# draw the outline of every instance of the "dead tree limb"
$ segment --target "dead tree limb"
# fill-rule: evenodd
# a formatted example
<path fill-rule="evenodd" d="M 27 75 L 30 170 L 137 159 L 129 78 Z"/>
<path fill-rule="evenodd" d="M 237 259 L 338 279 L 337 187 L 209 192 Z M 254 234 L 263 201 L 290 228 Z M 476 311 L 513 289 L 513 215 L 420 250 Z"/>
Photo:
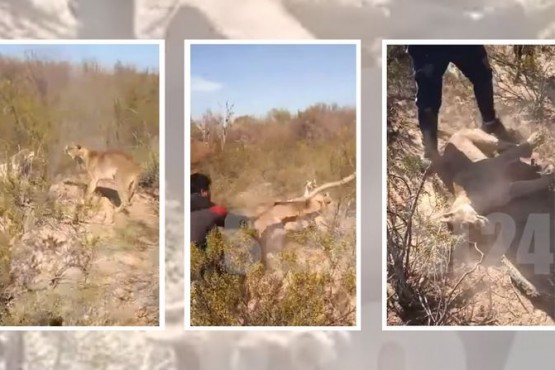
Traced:
<path fill-rule="evenodd" d="M 338 181 L 330 182 L 318 187 L 304 196 L 299 197 L 291 199 L 284 201 L 278 201 L 273 204 L 275 205 L 284 204 L 305 201 L 312 198 L 323 191 L 336 187 L 338 187 L 348 183 L 352 181 L 356 178 L 356 173 L 354 173 Z"/>

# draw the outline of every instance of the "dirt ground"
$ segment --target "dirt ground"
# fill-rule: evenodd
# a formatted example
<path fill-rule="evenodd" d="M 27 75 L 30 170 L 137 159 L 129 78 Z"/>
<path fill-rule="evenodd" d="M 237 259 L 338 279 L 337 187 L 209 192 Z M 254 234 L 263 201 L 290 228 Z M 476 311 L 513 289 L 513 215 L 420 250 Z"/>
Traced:
<path fill-rule="evenodd" d="M 11 296 L 8 311 L 14 325 L 28 324 L 45 325 L 58 318 L 63 319 L 63 325 L 88 326 L 102 325 L 109 326 L 123 325 L 142 326 L 159 325 L 159 218 L 157 197 L 140 190 L 135 195 L 126 213 L 114 214 L 114 202 L 118 201 L 113 182 L 100 181 L 92 204 L 82 204 L 86 180 L 84 176 L 74 176 L 61 180 L 50 187 L 48 196 L 54 197 L 59 211 L 56 218 L 34 219 L 31 214 L 27 219 L 27 228 L 20 239 L 14 242 L 11 254 L 11 269 L 12 283 L 7 290 Z"/>

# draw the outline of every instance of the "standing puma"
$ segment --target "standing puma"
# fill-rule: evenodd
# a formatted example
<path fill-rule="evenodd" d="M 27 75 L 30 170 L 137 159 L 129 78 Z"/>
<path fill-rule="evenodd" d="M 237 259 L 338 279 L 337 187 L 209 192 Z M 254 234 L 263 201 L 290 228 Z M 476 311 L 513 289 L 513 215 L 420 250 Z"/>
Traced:
<path fill-rule="evenodd" d="M 89 149 L 79 144 L 70 144 L 65 147 L 65 152 L 73 159 L 82 164 L 85 168 L 89 178 L 89 181 L 86 193 L 86 197 L 91 196 L 96 189 L 98 181 L 102 179 L 114 180 L 116 185 L 121 204 L 116 208 L 116 212 L 120 212 L 129 205 L 138 185 L 139 176 L 142 171 L 141 167 L 135 161 L 131 156 L 123 152 L 116 150 L 98 151 Z"/>

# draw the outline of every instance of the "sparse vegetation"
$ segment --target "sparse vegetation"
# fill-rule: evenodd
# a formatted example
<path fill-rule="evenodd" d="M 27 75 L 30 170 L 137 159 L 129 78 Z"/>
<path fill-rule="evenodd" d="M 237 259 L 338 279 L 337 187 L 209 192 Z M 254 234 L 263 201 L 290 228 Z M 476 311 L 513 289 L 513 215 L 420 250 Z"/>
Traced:
<path fill-rule="evenodd" d="M 30 54 L 24 59 L 0 57 L 0 101 L 4 107 L 0 112 L 0 163 L 7 163 L 12 156 L 24 147 L 36 153 L 28 179 L 11 175 L 0 178 L 0 296 L 7 300 L 0 314 L 0 325 L 49 325 L 49 318 L 61 317 L 64 325 L 158 325 L 158 201 L 159 172 L 158 153 L 159 77 L 157 71 L 141 70 L 119 63 L 111 68 L 104 67 L 92 59 L 78 64 L 44 60 Z M 82 202 L 85 184 L 81 169 L 64 152 L 64 146 L 71 142 L 76 142 L 98 149 L 119 149 L 131 154 L 144 168 L 135 209 L 111 226 L 105 224 L 114 207 L 105 196 L 114 185 L 108 182 L 99 184 L 97 196 L 93 200 Z M 141 274 L 148 283 L 132 281 Z M 107 260 L 108 253 L 114 257 L 113 263 Z"/>
<path fill-rule="evenodd" d="M 248 247 L 254 240 L 246 235 L 257 232 L 246 228 L 244 235 L 231 239 L 227 229 L 210 235 L 206 252 L 191 246 L 191 316 L 193 325 L 214 326 L 350 326 L 355 324 L 356 302 L 356 263 L 355 239 L 356 191 L 355 182 L 330 190 L 335 205 L 325 215 L 325 227 L 311 220 L 300 230 L 286 230 L 283 249 L 273 255 L 271 270 L 265 271 L 260 262 L 252 261 Z M 356 114 L 353 108 L 319 104 L 296 113 L 275 109 L 262 118 L 240 116 L 229 121 L 229 103 L 227 113 L 221 116 L 210 111 L 192 124 L 192 170 L 208 174 L 213 180 L 212 192 L 214 201 L 227 207 L 234 213 L 253 216 L 275 201 L 288 199 L 302 195 L 305 183 L 315 178 L 319 184 L 342 179 L 356 170 Z M 227 120 L 225 145 L 221 145 L 221 124 Z"/>
<path fill-rule="evenodd" d="M 551 306 L 544 302 L 553 300 L 549 293 L 537 301 L 519 291 L 513 274 L 503 260 L 487 261 L 492 258 L 482 244 L 454 236 L 446 227 L 438 222 L 437 216 L 453 199 L 453 195 L 437 176 L 421 172 L 418 158 L 422 149 L 414 102 L 415 86 L 411 71 L 410 57 L 398 46 L 389 46 L 387 62 L 388 68 L 387 126 L 388 130 L 387 179 L 387 325 L 552 325 L 554 312 Z M 555 66 L 552 62 L 555 52 L 554 46 L 532 46 L 532 57 L 521 63 L 515 58 L 512 46 L 487 46 L 495 78 L 494 82 L 496 105 L 503 122 L 519 136 L 524 137 L 541 128 L 552 131 L 555 120 Z M 471 84 L 462 74 L 448 71 L 444 77 L 443 102 L 440 114 L 440 149 L 451 134 L 464 127 L 479 127 L 480 120 Z M 534 275 L 527 264 L 516 259 L 512 249 L 508 249 L 507 256 L 518 268 L 521 274 L 533 282 L 538 290 L 549 291 L 545 276 Z M 553 163 L 554 135 L 538 149 L 538 164 L 543 167 Z M 548 213 L 552 223 L 554 213 L 536 207 L 536 213 Z M 520 220 L 516 219 L 518 232 L 522 233 Z M 521 211 L 533 208 L 513 205 Z M 535 204 L 533 198 L 520 201 Z M 535 312 L 537 308 L 543 310 L 542 314 Z M 527 217 L 521 214 L 525 223 Z M 542 202 L 552 202 L 543 198 Z M 550 241 L 550 251 L 554 244 Z"/>

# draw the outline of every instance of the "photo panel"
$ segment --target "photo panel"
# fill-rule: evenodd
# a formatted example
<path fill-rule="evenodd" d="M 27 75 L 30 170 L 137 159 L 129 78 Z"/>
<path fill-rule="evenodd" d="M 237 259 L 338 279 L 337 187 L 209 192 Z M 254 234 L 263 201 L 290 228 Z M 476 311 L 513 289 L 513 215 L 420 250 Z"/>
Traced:
<path fill-rule="evenodd" d="M 259 330 L 360 330 L 360 156 L 360 41 L 271 41 L 185 40 L 185 221 L 185 326 L 187 330 Z"/>
<path fill-rule="evenodd" d="M 164 198 L 163 141 L 164 41 L 90 40 L 58 41 L 0 41 L 0 97 L 3 107 L 0 113 L 0 241 L 1 245 L 0 272 L 2 295 L 5 299 L 0 316 L 1 330 L 160 330 L 164 324 L 164 227 L 164 211 L 160 204 Z"/>
<path fill-rule="evenodd" d="M 555 44 L 546 41 L 444 40 L 383 40 L 383 133 L 384 152 L 383 217 L 383 309 L 382 326 L 384 330 L 430 329 L 465 330 L 552 330 L 555 323 L 554 266 L 555 202 L 554 187 L 555 51 Z"/>

